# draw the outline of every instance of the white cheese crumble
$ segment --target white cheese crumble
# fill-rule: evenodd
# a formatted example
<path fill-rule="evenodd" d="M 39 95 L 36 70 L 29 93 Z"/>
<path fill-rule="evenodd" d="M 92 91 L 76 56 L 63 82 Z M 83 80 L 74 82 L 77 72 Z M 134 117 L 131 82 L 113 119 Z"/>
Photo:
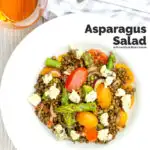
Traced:
<path fill-rule="evenodd" d="M 80 134 L 75 131 L 76 130 L 71 130 L 70 135 L 73 141 L 74 140 L 78 140 L 80 138 Z"/>
<path fill-rule="evenodd" d="M 105 87 L 106 87 L 112 84 L 115 78 L 112 76 L 107 76 L 104 83 Z"/>
<path fill-rule="evenodd" d="M 37 94 L 33 94 L 28 98 L 29 104 L 30 102 L 33 106 L 37 106 L 41 101 L 41 97 Z"/>
<path fill-rule="evenodd" d="M 100 141 L 104 141 L 104 142 L 112 140 L 112 136 L 113 138 L 112 134 L 109 134 L 109 130 L 107 129 L 103 129 L 99 131 L 98 132 L 98 138 Z"/>
<path fill-rule="evenodd" d="M 125 112 L 128 112 L 130 110 L 131 102 L 131 95 L 129 94 L 124 95 L 121 99 L 122 103 L 122 106 Z"/>
<path fill-rule="evenodd" d="M 55 130 L 54 133 L 58 139 L 62 140 L 67 138 L 67 135 L 64 128 L 59 124 L 58 124 L 55 126 L 54 127 Z"/>
<path fill-rule="evenodd" d="M 49 90 L 45 92 L 45 96 L 48 96 L 52 99 L 56 99 L 59 94 L 60 94 L 60 91 L 57 87 L 56 89 L 56 84 L 52 85 L 54 86 L 51 86 Z"/>
<path fill-rule="evenodd" d="M 86 95 L 85 100 L 87 102 L 94 102 L 97 98 L 97 94 L 94 90 L 90 92 Z"/>
<path fill-rule="evenodd" d="M 104 79 L 98 79 L 95 84 L 94 89 L 96 91 L 98 86 L 102 83 L 106 82 L 105 81 Z"/>
<path fill-rule="evenodd" d="M 76 50 L 76 58 L 79 59 L 81 58 L 84 52 L 85 51 L 80 50 Z"/>
<path fill-rule="evenodd" d="M 102 66 L 100 71 L 102 75 L 104 74 L 107 68 L 106 69 L 106 65 L 104 65 Z"/>
<path fill-rule="evenodd" d="M 60 134 L 61 133 L 63 129 L 62 125 L 58 124 L 55 126 L 54 125 L 55 132 L 59 133 Z"/>
<path fill-rule="evenodd" d="M 109 124 L 108 120 L 109 116 L 108 113 L 103 113 L 100 117 L 100 121 L 104 126 L 108 126 Z"/>
<path fill-rule="evenodd" d="M 75 103 L 79 103 L 80 101 L 80 97 L 78 93 L 74 90 L 72 90 L 72 92 L 69 97 L 70 101 L 74 102 Z"/>
<path fill-rule="evenodd" d="M 120 97 L 125 95 L 126 93 L 124 89 L 120 88 L 116 90 L 118 91 L 115 93 L 115 96 L 119 96 Z"/>
<path fill-rule="evenodd" d="M 111 76 L 116 77 L 115 71 L 114 73 L 113 71 L 107 69 L 106 65 L 103 65 L 101 68 L 100 73 L 101 73 L 103 77 Z"/>
<path fill-rule="evenodd" d="M 114 78 L 115 80 L 116 78 L 116 73 L 112 71 L 112 75 Z"/>
<path fill-rule="evenodd" d="M 47 85 L 52 79 L 53 78 L 51 74 L 50 73 L 45 75 L 42 77 L 44 83 Z"/>
<path fill-rule="evenodd" d="M 111 85 L 116 78 L 116 73 L 107 69 L 106 65 L 103 65 L 101 68 L 100 72 L 102 76 L 106 78 L 104 81 L 104 84 L 107 89 L 107 86 Z"/>
<path fill-rule="evenodd" d="M 62 72 L 66 75 L 70 75 L 71 73 L 67 71 Z"/>

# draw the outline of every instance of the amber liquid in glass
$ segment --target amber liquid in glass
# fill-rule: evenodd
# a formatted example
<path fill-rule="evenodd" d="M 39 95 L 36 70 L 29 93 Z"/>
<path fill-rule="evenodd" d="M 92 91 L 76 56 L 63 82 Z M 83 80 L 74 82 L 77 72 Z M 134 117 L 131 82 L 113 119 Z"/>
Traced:
<path fill-rule="evenodd" d="M 7 20 L 15 22 L 21 21 L 29 17 L 34 11 L 37 5 L 38 0 L 0 0 L 0 20 L 7 21 Z"/>

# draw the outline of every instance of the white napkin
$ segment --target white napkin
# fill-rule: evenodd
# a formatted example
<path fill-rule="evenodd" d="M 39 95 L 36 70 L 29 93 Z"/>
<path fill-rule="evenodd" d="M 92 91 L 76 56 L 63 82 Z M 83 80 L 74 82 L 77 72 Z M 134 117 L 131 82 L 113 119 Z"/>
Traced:
<path fill-rule="evenodd" d="M 50 12 L 54 13 L 56 16 L 60 16 L 65 14 L 66 13 L 80 12 L 81 11 L 87 7 L 88 7 L 89 3 L 90 0 L 79 0 L 80 1 L 82 2 L 78 2 L 78 0 L 54 0 L 48 0 L 48 3 L 47 8 L 44 14 L 44 18 L 47 19 L 49 19 Z"/>
<path fill-rule="evenodd" d="M 127 19 L 131 20 L 135 22 L 148 21 L 150 20 L 150 4 L 149 0 L 105 0 L 48 0 L 48 3 L 47 8 L 44 14 L 44 18 L 47 20 L 49 20 L 55 17 L 63 15 L 70 13 L 85 12 L 90 12 L 97 13 L 111 17 L 123 17 L 126 19 Z"/>

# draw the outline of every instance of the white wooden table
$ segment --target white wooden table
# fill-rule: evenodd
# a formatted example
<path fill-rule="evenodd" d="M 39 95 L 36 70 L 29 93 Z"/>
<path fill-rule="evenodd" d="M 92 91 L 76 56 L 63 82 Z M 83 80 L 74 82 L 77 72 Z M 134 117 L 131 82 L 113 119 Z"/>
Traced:
<path fill-rule="evenodd" d="M 20 41 L 29 33 L 40 24 L 42 23 L 42 18 L 38 23 L 31 27 L 23 30 L 13 30 L 4 28 L 0 26 L 0 82 L 1 80 L 2 74 L 5 66 L 11 54 Z M 9 138 L 6 131 L 2 120 L 1 113 L 0 114 L 0 150 L 16 150 Z"/>

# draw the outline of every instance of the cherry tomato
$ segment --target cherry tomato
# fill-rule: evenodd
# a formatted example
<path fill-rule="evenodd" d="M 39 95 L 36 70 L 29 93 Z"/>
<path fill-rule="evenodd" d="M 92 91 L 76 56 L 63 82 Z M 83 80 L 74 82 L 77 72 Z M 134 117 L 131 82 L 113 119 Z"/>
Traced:
<path fill-rule="evenodd" d="M 86 139 L 91 142 L 93 142 L 97 140 L 98 133 L 96 129 L 96 127 L 92 128 L 85 128 L 84 130 Z"/>
<path fill-rule="evenodd" d="M 103 64 L 107 64 L 108 58 L 108 57 L 105 53 L 100 51 L 100 50 L 95 49 L 91 49 L 88 51 L 93 57 L 95 62 L 98 62 Z"/>
<path fill-rule="evenodd" d="M 135 79 L 134 80 L 134 75 L 130 68 L 125 64 L 119 64 L 119 63 L 115 65 L 115 68 L 118 69 L 125 69 L 126 73 L 126 74 L 128 77 L 125 81 L 125 85 L 123 86 L 127 87 L 131 85 L 134 81 Z"/>
<path fill-rule="evenodd" d="M 116 122 L 119 127 L 124 128 L 126 124 L 128 117 L 127 113 L 122 110 L 121 110 L 118 115 Z"/>
<path fill-rule="evenodd" d="M 91 128 L 96 127 L 98 123 L 98 119 L 97 118 L 93 113 L 89 112 L 79 112 L 78 114 L 77 112 L 76 120 L 80 123 L 78 124 L 82 125 L 87 128 Z"/>
<path fill-rule="evenodd" d="M 107 109 L 111 104 L 112 96 L 109 88 L 107 87 L 106 89 L 103 84 L 101 84 L 97 87 L 96 91 L 97 91 L 98 100 L 98 104 L 102 107 L 100 108 Z"/>
<path fill-rule="evenodd" d="M 68 76 L 68 77 L 66 81 L 66 82 L 65 86 L 67 90 L 71 92 L 72 90 L 76 90 L 80 88 L 84 82 L 85 82 L 88 75 L 88 72 L 86 68 L 79 68 L 75 70 Z"/>

